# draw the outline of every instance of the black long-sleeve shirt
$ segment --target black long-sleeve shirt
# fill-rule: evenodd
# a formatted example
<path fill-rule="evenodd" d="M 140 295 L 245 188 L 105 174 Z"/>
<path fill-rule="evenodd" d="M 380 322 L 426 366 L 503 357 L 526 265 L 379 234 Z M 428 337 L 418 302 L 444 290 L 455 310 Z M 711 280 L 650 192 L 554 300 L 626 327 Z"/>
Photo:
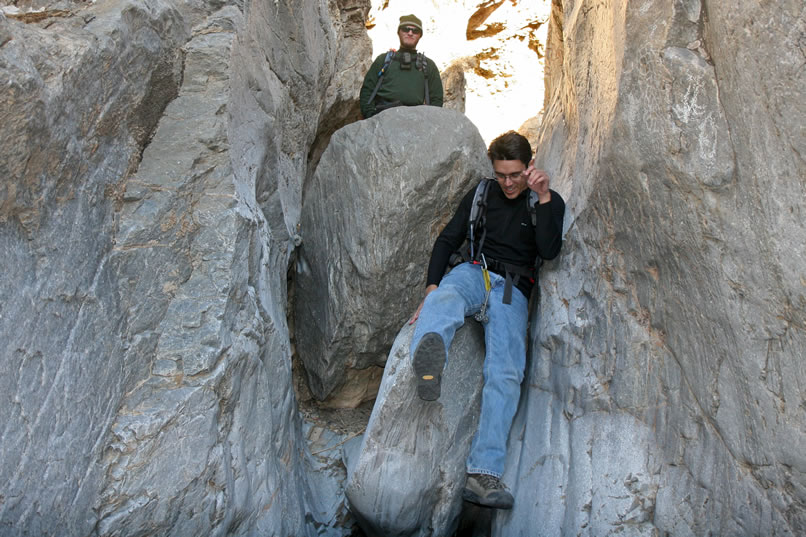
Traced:
<path fill-rule="evenodd" d="M 527 206 L 528 188 L 515 199 L 510 200 L 504 194 L 498 182 L 494 181 L 489 187 L 487 198 L 486 233 L 481 252 L 488 258 L 512 265 L 533 266 L 538 255 L 543 259 L 550 260 L 558 255 L 562 244 L 562 230 L 565 207 L 564 199 L 551 189 L 551 200 L 544 204 L 536 204 L 536 225 L 532 227 L 530 214 Z M 474 187 L 463 198 L 456 212 L 436 240 L 432 251 L 427 274 L 427 285 L 440 283 L 452 254 L 461 246 L 466 237 L 473 198 L 476 188 Z M 534 284 L 527 278 L 520 278 L 516 286 L 528 297 Z M 476 248 L 481 235 L 481 230 L 476 230 L 475 235 Z"/>

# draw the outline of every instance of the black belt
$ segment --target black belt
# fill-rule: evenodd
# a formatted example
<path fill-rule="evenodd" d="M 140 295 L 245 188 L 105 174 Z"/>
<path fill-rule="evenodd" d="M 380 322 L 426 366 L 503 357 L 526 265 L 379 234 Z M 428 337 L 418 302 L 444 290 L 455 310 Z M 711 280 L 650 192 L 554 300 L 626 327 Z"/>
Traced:
<path fill-rule="evenodd" d="M 513 285 L 517 286 L 521 277 L 528 277 L 533 284 L 534 282 L 534 268 L 521 265 L 517 265 L 501 262 L 484 256 L 489 270 L 505 278 L 505 284 L 502 302 L 507 305 L 511 304 L 512 289 Z M 470 261 L 474 264 L 482 265 L 481 261 Z"/>

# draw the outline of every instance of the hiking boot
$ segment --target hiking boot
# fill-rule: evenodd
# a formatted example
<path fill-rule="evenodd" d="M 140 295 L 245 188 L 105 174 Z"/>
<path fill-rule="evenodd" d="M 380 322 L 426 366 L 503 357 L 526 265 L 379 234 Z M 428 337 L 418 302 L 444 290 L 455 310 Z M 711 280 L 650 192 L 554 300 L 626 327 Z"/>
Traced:
<path fill-rule="evenodd" d="M 500 479 L 492 475 L 472 473 L 467 475 L 467 480 L 462 495 L 464 500 L 483 506 L 501 509 L 511 509 L 514 503 L 514 498 Z"/>
<path fill-rule="evenodd" d="M 445 363 L 446 357 L 444 342 L 439 334 L 430 331 L 424 335 L 418 344 L 413 357 L 413 365 L 417 380 L 417 389 L 419 398 L 428 401 L 433 401 L 438 399 L 440 395 L 441 374 Z"/>

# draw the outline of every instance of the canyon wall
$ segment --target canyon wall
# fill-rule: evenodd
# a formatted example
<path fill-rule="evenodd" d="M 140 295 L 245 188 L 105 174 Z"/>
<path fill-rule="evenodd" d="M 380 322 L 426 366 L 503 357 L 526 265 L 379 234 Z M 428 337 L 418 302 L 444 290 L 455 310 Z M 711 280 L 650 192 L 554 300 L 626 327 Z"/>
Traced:
<path fill-rule="evenodd" d="M 308 535 L 349 533 L 349 515 L 339 498 L 337 478 L 313 473 L 292 388 L 285 279 L 310 158 L 336 128 L 358 117 L 355 97 L 369 47 L 363 24 L 368 5 L 361 2 L 144 1 L 54 2 L 9 7 L 0 18 L 0 75 L 2 82 L 0 149 L 0 243 L 3 253 L 0 287 L 1 402 L 0 533 L 6 535 Z"/>
<path fill-rule="evenodd" d="M 496 535 L 535 535 L 531 521 L 541 520 L 542 534 L 621 535 L 800 535 L 806 532 L 806 459 L 801 448 L 806 440 L 804 389 L 806 234 L 803 211 L 806 170 L 806 110 L 803 36 L 806 29 L 803 3 L 786 1 L 773 4 L 684 1 L 596 2 L 555 0 L 548 49 L 547 107 L 537 156 L 568 203 L 566 242 L 561 257 L 543 267 L 541 304 L 532 321 L 532 348 L 525 395 L 510 438 L 512 455 L 505 478 L 515 484 L 516 508 L 510 513 L 500 513 L 494 524 Z"/>
<path fill-rule="evenodd" d="M 343 493 L 344 469 L 338 460 L 326 467 L 307 449 L 292 383 L 288 275 L 298 256 L 305 193 L 333 132 L 358 118 L 357 91 L 372 54 L 365 27 L 369 4 L 366 0 L 140 0 L 4 2 L 0 23 L 0 274 L 0 535 L 345 535 L 353 530 Z M 806 147 L 805 9 L 798 0 L 773 3 L 682 0 L 554 0 L 547 46 L 545 120 L 539 134 L 537 159 L 567 203 L 564 251 L 542 269 L 540 300 L 531 318 L 529 366 L 504 478 L 517 498 L 514 510 L 493 516 L 493 535 L 800 535 L 806 533 L 806 487 L 804 378 L 806 254 L 803 209 Z M 400 230 L 379 221 L 365 241 L 392 244 Z M 385 300 L 389 307 L 409 311 L 415 292 Z M 437 222 L 446 215 L 415 214 L 407 220 Z"/>

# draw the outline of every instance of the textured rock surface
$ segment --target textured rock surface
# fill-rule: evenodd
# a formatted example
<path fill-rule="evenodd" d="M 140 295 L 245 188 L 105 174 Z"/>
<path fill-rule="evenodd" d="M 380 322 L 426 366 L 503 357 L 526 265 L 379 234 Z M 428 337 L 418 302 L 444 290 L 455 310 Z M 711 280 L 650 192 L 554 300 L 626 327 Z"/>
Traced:
<path fill-rule="evenodd" d="M 543 267 L 541 309 L 532 318 L 532 345 L 526 387 L 510 439 L 510 456 L 504 478 L 516 496 L 515 508 L 492 518 L 493 535 L 800 535 L 806 532 L 804 434 L 803 348 L 806 227 L 803 222 L 805 89 L 801 37 L 806 23 L 803 6 L 791 1 L 767 10 L 746 1 L 730 7 L 714 2 L 585 3 L 557 1 L 550 40 L 547 121 L 540 133 L 539 162 L 551 172 L 555 187 L 568 199 L 567 242 L 561 257 Z M 394 396 L 382 389 L 363 447 L 366 464 L 382 470 L 392 442 L 372 444 L 373 431 L 393 431 L 411 424 L 411 413 L 380 412 Z M 385 522 L 383 507 L 399 509 L 395 519 L 412 521 L 406 528 L 392 527 L 393 533 L 417 535 L 430 531 L 418 504 L 392 500 L 355 504 L 364 525 L 373 529 L 362 509 Z M 417 480 L 376 493 L 418 498 Z M 418 471 L 418 462 L 410 462 L 397 476 Z M 348 497 L 361 482 L 352 475 Z"/>
<path fill-rule="evenodd" d="M 3 253 L 0 287 L 0 356 L 5 374 L 0 379 L 0 482 L 0 532 L 4 535 L 255 535 L 341 535 L 352 531 L 340 488 L 344 475 L 323 467 L 322 458 L 308 456 L 291 384 L 290 347 L 286 318 L 286 275 L 310 149 L 353 113 L 343 97 L 356 95 L 361 75 L 350 64 L 369 51 L 360 21 L 369 6 L 360 3 L 176 2 L 153 0 L 142 2 L 71 3 L 69 15 L 30 21 L 0 19 L 0 75 L 3 79 L 0 142 L 0 243 Z"/>
<path fill-rule="evenodd" d="M 291 388 L 286 273 L 313 169 L 334 131 L 357 114 L 354 98 L 370 54 L 363 26 L 366 2 L 108 0 L 103 2 L 20 0 L 0 20 L 0 367 L 0 535 L 341 535 L 351 532 L 342 494 L 343 470 L 334 455 L 343 439 L 301 424 Z M 804 8 L 801 1 L 554 2 L 549 50 L 546 118 L 539 157 L 568 203 L 566 247 L 561 257 L 543 268 L 541 314 L 533 317 L 530 365 L 505 477 L 516 495 L 516 508 L 494 519 L 494 535 L 799 535 L 806 534 L 804 366 L 804 180 Z M 403 519 L 448 528 L 455 509 L 445 495 L 434 510 L 410 505 Z M 381 400 L 367 441 L 417 423 L 380 421 L 388 395 Z M 404 291 L 394 306 L 408 314 L 421 295 Z M 400 498 L 361 504 L 374 517 Z M 367 464 L 357 446 L 352 464 Z M 305 437 L 317 448 L 307 455 Z"/>
<path fill-rule="evenodd" d="M 491 173 L 484 144 L 474 125 L 463 115 L 455 111 L 423 106 L 390 110 L 371 119 L 346 126 L 335 134 L 305 192 L 301 224 L 302 245 L 296 279 L 295 337 L 314 396 L 322 400 L 342 387 L 348 370 L 384 364 L 394 336 L 422 299 L 427 261 L 433 242 L 463 195 L 478 179 Z"/>
<path fill-rule="evenodd" d="M 91 509 L 97 499 L 105 471 L 102 461 L 111 427 L 124 394 L 147 373 L 148 363 L 126 363 L 124 332 L 126 305 L 120 302 L 109 259 L 115 245 L 116 211 L 124 177 L 136 166 L 141 148 L 153 131 L 164 107 L 177 94 L 182 66 L 179 48 L 189 37 L 178 10 L 166 2 L 122 2 L 114 9 L 86 10 L 90 23 L 83 17 L 54 19 L 49 30 L 0 18 L 0 73 L 2 77 L 0 185 L 0 273 L 0 356 L 5 374 L 0 377 L 0 434 L 2 498 L 0 502 L 0 534 L 46 535 L 57 531 L 73 535 L 89 535 L 98 519 Z"/>
<path fill-rule="evenodd" d="M 562 22 L 549 44 L 549 98 L 539 157 L 555 178 L 554 186 L 569 200 L 566 248 L 559 259 L 543 268 L 541 312 L 533 320 L 533 343 L 527 393 L 513 429 L 506 480 L 515 485 L 516 509 L 495 519 L 495 535 L 800 535 L 806 533 L 806 481 L 804 388 L 804 287 L 806 230 L 803 217 L 806 108 L 802 37 L 806 24 L 801 1 L 762 6 L 753 2 L 628 2 L 596 3 L 557 1 L 555 19 Z M 536 534 L 533 520 L 542 521 Z"/>
<path fill-rule="evenodd" d="M 457 527 L 462 504 L 461 493 L 465 478 L 465 464 L 478 419 L 481 396 L 484 349 L 483 329 L 478 323 L 471 321 L 458 331 L 449 351 L 449 360 L 444 373 L 440 399 L 432 403 L 418 399 L 409 352 L 413 326 L 407 324 L 400 332 L 390 353 L 379 395 L 358 453 L 348 459 L 349 474 L 346 491 L 350 506 L 363 530 L 372 537 L 452 535 Z"/>

